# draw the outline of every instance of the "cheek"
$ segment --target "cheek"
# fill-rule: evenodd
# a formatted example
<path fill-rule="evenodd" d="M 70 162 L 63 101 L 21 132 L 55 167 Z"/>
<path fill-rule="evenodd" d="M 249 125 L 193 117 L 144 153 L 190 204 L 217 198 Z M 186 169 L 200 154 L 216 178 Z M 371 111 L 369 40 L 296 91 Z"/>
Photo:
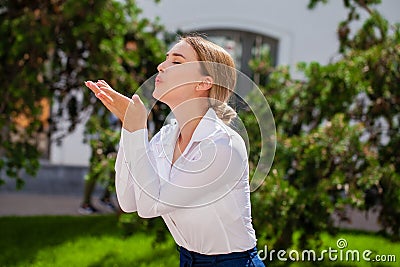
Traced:
<path fill-rule="evenodd" d="M 156 87 L 152 94 L 154 98 L 158 100 L 168 104 L 179 103 L 184 101 L 193 97 L 193 86 L 195 86 L 191 84 L 183 86 L 169 86 L 163 83 L 161 86 Z"/>
<path fill-rule="evenodd" d="M 174 86 L 164 81 L 163 82 L 155 86 L 155 88 L 152 94 L 152 96 L 156 99 L 161 101 L 166 100 L 166 99 L 171 97 L 171 95 L 174 95 L 174 92 L 177 91 L 176 86 Z"/>
<path fill-rule="evenodd" d="M 201 78 L 199 74 L 197 69 L 194 69 L 195 66 L 190 65 L 171 67 L 165 72 L 162 78 L 162 82 L 156 85 L 153 93 L 153 97 L 159 100 L 176 99 L 184 99 L 190 97 L 193 93 L 193 89 L 196 83 L 200 82 Z"/>
<path fill-rule="evenodd" d="M 170 92 L 171 90 L 171 84 L 170 84 L 166 81 L 164 81 L 156 85 L 155 86 L 153 93 L 153 98 L 154 96 L 157 100 L 158 99 L 164 95 Z"/>
<path fill-rule="evenodd" d="M 192 84 L 200 82 L 202 78 L 200 75 L 197 65 L 191 64 L 181 64 L 183 65 L 176 66 L 171 68 L 168 74 L 168 77 L 167 82 L 169 87 L 171 88 L 183 86 L 188 84 Z"/>
<path fill-rule="evenodd" d="M 189 73 L 180 73 L 175 75 L 168 75 L 168 78 L 163 80 L 162 82 L 156 85 L 153 94 L 158 96 L 171 93 L 175 94 L 186 93 L 186 91 L 195 86 L 195 81 L 199 80 L 193 77 L 190 77 Z"/>

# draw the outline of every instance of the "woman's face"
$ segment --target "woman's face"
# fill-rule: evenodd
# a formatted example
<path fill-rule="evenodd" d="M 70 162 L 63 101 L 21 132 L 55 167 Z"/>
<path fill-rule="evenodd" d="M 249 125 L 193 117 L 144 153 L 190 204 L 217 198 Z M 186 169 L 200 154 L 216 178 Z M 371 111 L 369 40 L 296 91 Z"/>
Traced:
<path fill-rule="evenodd" d="M 199 92 L 195 88 L 201 81 L 205 77 L 201 75 L 200 69 L 200 65 L 198 61 L 196 52 L 189 44 L 184 41 L 180 41 L 172 47 L 170 51 L 167 53 L 165 61 L 159 64 L 157 68 L 159 73 L 156 78 L 155 83 L 155 89 L 153 93 L 153 97 L 165 103 L 170 106 L 174 106 L 198 96 Z"/>

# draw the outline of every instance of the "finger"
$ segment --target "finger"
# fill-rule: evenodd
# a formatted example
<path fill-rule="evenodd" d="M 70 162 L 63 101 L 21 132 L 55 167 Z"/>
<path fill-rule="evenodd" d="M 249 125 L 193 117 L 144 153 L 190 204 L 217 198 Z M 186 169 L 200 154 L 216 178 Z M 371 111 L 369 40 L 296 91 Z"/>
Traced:
<path fill-rule="evenodd" d="M 92 92 L 96 94 L 99 93 L 100 89 L 94 82 L 90 81 L 86 81 L 85 84 Z"/>
<path fill-rule="evenodd" d="M 142 104 L 143 106 L 143 103 L 139 96 L 136 94 L 135 93 L 132 97 L 132 99 L 135 105 L 136 104 Z"/>
<path fill-rule="evenodd" d="M 104 80 L 99 80 L 99 81 L 104 83 L 108 85 L 108 83 Z"/>
<path fill-rule="evenodd" d="M 107 84 L 104 80 L 98 80 L 96 84 L 99 86 L 106 86 L 111 88 L 111 86 Z"/>
<path fill-rule="evenodd" d="M 102 100 L 103 100 L 109 103 L 110 104 L 112 104 L 114 102 L 113 98 L 103 91 L 101 91 L 95 95 Z"/>
<path fill-rule="evenodd" d="M 96 95 L 96 96 L 102 103 L 107 109 L 114 113 L 115 109 L 114 105 L 114 101 L 108 96 L 103 92 L 101 92 Z"/>
<path fill-rule="evenodd" d="M 102 86 L 98 87 L 112 98 L 115 99 L 123 98 L 127 98 L 125 96 L 116 91 L 112 88 L 111 87 L 102 85 Z"/>
<path fill-rule="evenodd" d="M 95 83 L 91 81 L 87 81 L 86 83 L 85 81 L 85 85 L 90 89 L 93 91 L 98 91 L 98 87 Z"/>
<path fill-rule="evenodd" d="M 107 92 L 109 94 L 118 94 L 118 92 L 117 92 L 113 89 L 111 87 L 103 85 L 102 85 L 98 86 L 98 87 L 105 92 Z"/>
<path fill-rule="evenodd" d="M 116 109 L 115 105 L 112 101 L 112 99 L 110 102 L 110 98 L 103 92 L 104 93 L 98 93 L 100 94 L 96 95 L 98 98 L 106 108 L 110 111 L 121 120 L 123 119 L 121 115 L 118 111 L 118 109 Z"/>

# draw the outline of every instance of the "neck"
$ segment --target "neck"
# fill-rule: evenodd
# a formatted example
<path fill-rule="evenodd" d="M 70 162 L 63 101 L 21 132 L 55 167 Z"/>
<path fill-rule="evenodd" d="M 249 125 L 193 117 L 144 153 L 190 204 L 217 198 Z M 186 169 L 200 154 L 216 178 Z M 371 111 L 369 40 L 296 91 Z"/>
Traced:
<path fill-rule="evenodd" d="M 207 101 L 187 101 L 189 102 L 180 105 L 172 109 L 172 110 L 180 128 L 180 132 L 178 140 L 179 142 L 188 143 L 190 140 L 197 126 L 207 111 L 209 106 Z"/>

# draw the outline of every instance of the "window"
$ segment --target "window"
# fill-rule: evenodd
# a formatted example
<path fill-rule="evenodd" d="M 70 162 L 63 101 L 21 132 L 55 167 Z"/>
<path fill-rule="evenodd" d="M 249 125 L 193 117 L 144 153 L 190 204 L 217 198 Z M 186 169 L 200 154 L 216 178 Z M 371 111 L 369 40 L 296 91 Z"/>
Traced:
<path fill-rule="evenodd" d="M 254 58 L 259 58 L 262 52 L 269 51 L 272 65 L 275 66 L 277 62 L 278 46 L 278 40 L 273 38 L 256 33 L 238 30 L 220 29 L 205 29 L 200 31 L 205 34 L 209 40 L 219 45 L 225 49 L 231 54 L 235 61 L 236 67 L 242 72 L 252 79 L 257 83 L 265 83 L 267 78 L 268 77 L 262 77 L 257 74 L 253 74 L 249 66 L 249 61 Z"/>
<path fill-rule="evenodd" d="M 267 83 L 268 79 L 267 75 L 261 75 L 258 73 L 253 73 L 249 65 L 250 60 L 255 59 L 261 59 L 262 53 L 269 52 L 271 63 L 272 66 L 276 66 L 277 62 L 278 48 L 278 40 L 258 33 L 232 29 L 203 29 L 198 31 L 206 35 L 206 38 L 211 41 L 222 47 L 229 52 L 235 61 L 236 68 L 250 78 L 257 84 L 263 84 Z M 232 105 L 236 107 L 237 110 L 246 109 L 247 105 L 242 98 L 246 93 L 247 88 L 252 88 L 252 84 L 249 84 L 249 81 L 244 79 L 239 79 L 237 82 L 237 91 L 234 98 L 233 96 L 230 101 Z"/>

